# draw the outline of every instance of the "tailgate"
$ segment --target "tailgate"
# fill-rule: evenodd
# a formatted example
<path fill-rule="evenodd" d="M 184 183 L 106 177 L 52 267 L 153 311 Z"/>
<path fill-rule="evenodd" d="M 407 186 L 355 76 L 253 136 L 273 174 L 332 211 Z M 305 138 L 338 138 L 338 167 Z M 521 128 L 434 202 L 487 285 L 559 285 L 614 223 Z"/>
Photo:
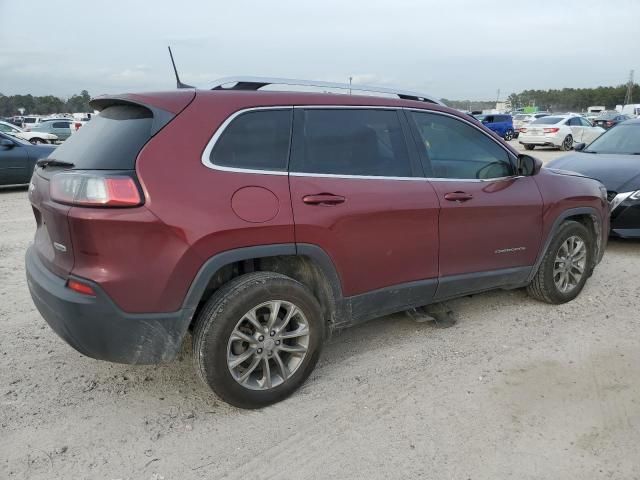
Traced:
<path fill-rule="evenodd" d="M 29 199 L 32 205 L 37 227 L 34 242 L 34 247 L 40 259 L 46 267 L 59 276 L 66 277 L 73 267 L 74 260 L 67 215 L 72 207 L 51 201 L 49 194 L 49 179 L 52 174 L 57 172 L 49 168 L 36 167 L 29 188 Z"/>

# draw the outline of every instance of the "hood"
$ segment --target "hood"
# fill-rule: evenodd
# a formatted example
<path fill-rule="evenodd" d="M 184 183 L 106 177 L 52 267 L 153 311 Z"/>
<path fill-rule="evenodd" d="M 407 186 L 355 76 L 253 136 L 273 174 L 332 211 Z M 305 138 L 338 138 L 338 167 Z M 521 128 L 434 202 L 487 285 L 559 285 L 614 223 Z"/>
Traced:
<path fill-rule="evenodd" d="M 599 180 L 609 191 L 622 192 L 640 190 L 640 156 L 636 155 L 610 154 L 593 154 L 576 152 L 548 162 L 545 166 L 549 168 L 574 172 Z"/>

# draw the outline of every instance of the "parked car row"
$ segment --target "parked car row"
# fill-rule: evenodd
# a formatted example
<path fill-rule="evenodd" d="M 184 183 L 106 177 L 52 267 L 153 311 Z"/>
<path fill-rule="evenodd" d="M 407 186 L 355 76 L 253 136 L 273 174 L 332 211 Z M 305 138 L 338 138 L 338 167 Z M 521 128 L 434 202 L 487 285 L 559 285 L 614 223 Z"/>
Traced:
<path fill-rule="evenodd" d="M 0 121 L 0 131 L 9 135 L 26 140 L 33 144 L 39 144 L 54 143 L 58 140 L 58 136 L 52 133 L 48 133 L 44 131 L 26 131 L 17 126 L 7 122 Z"/>

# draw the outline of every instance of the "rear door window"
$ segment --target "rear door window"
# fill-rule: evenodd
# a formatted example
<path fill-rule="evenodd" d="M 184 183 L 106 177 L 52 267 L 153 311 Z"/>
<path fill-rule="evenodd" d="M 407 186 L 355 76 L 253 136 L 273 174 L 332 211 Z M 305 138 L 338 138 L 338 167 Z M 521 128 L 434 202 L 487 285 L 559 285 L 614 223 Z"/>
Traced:
<path fill-rule="evenodd" d="M 405 138 L 397 111 L 390 109 L 335 109 L 313 108 L 301 111 L 301 128 L 297 129 L 296 150 L 291 171 L 302 173 L 359 176 L 412 177 L 412 171 Z"/>
<path fill-rule="evenodd" d="M 209 158 L 212 164 L 223 167 L 254 170 L 281 171 L 287 170 L 292 124 L 292 108 L 285 108 L 281 109 L 273 109 L 257 110 L 245 112 L 232 119 L 230 124 L 226 127 L 212 149 Z"/>

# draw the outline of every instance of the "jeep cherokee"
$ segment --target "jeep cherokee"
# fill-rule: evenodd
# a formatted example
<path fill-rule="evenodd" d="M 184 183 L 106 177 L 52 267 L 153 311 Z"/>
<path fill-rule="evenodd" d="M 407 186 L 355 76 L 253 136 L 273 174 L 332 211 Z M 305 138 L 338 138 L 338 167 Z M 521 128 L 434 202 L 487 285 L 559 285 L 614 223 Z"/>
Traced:
<path fill-rule="evenodd" d="M 276 81 L 241 80 L 216 84 L 211 90 L 195 89 L 101 97 L 91 103 L 102 112 L 37 166 L 28 192 L 37 225 L 34 243 L 25 254 L 28 284 L 35 305 L 52 329 L 82 354 L 99 359 L 138 365 L 172 361 L 190 329 L 196 370 L 216 394 L 229 403 L 244 408 L 258 408 L 284 399 L 306 380 L 318 360 L 323 342 L 332 331 L 384 315 L 491 289 L 525 287 L 534 298 L 557 304 L 576 298 L 603 254 L 609 227 L 607 192 L 595 179 L 543 168 L 538 160 L 517 152 L 477 121 L 427 96 L 400 92 L 396 95 L 363 96 L 263 89 Z"/>

